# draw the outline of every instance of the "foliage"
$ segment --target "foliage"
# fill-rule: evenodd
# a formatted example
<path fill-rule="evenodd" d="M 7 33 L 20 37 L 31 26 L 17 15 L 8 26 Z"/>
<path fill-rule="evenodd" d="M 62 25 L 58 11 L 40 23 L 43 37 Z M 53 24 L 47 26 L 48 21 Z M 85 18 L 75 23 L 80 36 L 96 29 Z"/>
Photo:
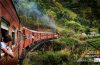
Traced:
<path fill-rule="evenodd" d="M 98 50 L 100 50 L 100 38 L 95 38 L 93 39 L 89 39 L 87 42 L 93 47 Z"/>
<path fill-rule="evenodd" d="M 60 51 L 60 50 L 65 48 L 66 47 L 65 44 L 60 43 L 55 41 L 53 41 L 54 45 L 53 43 L 53 50 L 56 51 Z"/>
<path fill-rule="evenodd" d="M 100 10 L 99 5 L 100 1 L 98 0 L 46 0 L 48 1 L 44 0 L 32 0 L 26 1 L 28 0 L 21 0 L 23 1 L 19 2 L 19 6 L 17 2 L 19 1 L 15 0 L 14 1 L 15 7 L 17 7 L 16 10 L 18 10 L 18 13 L 21 20 L 24 25 L 35 29 L 34 26 L 34 25 L 43 25 L 43 23 L 41 23 L 41 20 L 38 20 L 38 22 L 39 24 L 36 23 L 37 19 L 38 18 L 35 12 L 34 13 L 35 9 L 34 11 L 35 8 L 32 8 L 32 6 L 36 7 L 38 10 L 39 8 L 39 11 L 44 13 L 44 14 L 49 16 L 50 18 L 55 20 L 58 26 L 61 25 L 59 26 L 63 26 L 67 25 L 64 23 L 69 23 L 71 21 L 75 21 L 75 23 L 70 25 L 75 26 L 76 31 L 77 29 L 76 27 L 78 26 L 78 29 L 84 30 L 88 27 L 91 28 L 97 28 L 99 33 L 100 31 L 100 25 L 99 27 L 100 18 L 99 20 Z M 36 12 L 38 12 L 37 10 Z M 33 2 L 35 3 L 32 3 Z M 31 4 L 33 5 L 30 5 Z M 80 25 L 82 26 L 79 26 Z"/>
<path fill-rule="evenodd" d="M 60 63 L 61 63 L 62 59 L 61 59 L 59 54 L 58 53 L 48 52 L 44 54 L 43 55 L 43 59 L 44 65 L 56 65 Z"/>
<path fill-rule="evenodd" d="M 68 21 L 70 22 L 66 22 L 65 25 L 68 27 L 66 28 L 70 28 L 76 31 L 78 31 L 80 28 L 81 26 L 82 25 L 77 22 L 73 21 Z"/>
<path fill-rule="evenodd" d="M 43 54 L 40 50 L 38 53 L 34 52 L 30 52 L 33 54 L 28 53 L 28 54 L 25 60 L 24 61 L 23 65 L 99 65 L 99 63 L 85 62 L 73 62 L 71 59 L 70 61 L 70 57 L 72 60 L 72 57 L 71 57 L 66 54 L 59 52 L 51 52 L 53 51 L 43 52 Z M 40 61 L 40 59 L 41 59 L 41 60 Z M 31 62 L 30 63 L 30 61 L 31 61 Z"/>
<path fill-rule="evenodd" d="M 36 1 L 43 10 L 45 13 L 46 11 L 48 15 L 49 14 L 48 10 L 52 11 L 56 13 L 54 16 L 56 16 L 56 23 L 58 23 L 58 27 L 60 25 L 65 26 L 65 22 L 67 19 L 67 22 L 72 21 L 74 21 L 80 24 L 81 25 L 82 25 L 81 29 L 85 31 L 85 28 L 89 27 L 90 28 L 97 27 L 99 31 L 100 28 L 98 24 L 100 24 L 99 21 L 99 16 L 98 16 L 100 13 L 99 5 L 100 1 L 98 0 L 84 0 L 86 1 L 82 0 L 62 0 L 64 1 L 60 0 L 47 0 L 49 1 L 42 0 L 38 0 Z"/>
<path fill-rule="evenodd" d="M 68 65 L 70 64 L 69 58 L 68 60 L 68 56 L 69 55 L 58 52 L 51 52 L 53 51 L 49 52 L 51 51 L 42 53 L 39 51 L 39 54 L 31 54 L 29 53 L 26 59 L 25 59 L 23 64 L 26 63 L 28 64 L 26 65 L 62 65 L 67 64 L 65 65 L 69 64 Z M 32 53 L 32 52 L 31 51 L 31 53 Z M 34 53 L 34 52 L 33 51 L 33 53 Z M 40 59 L 41 59 L 41 60 L 40 61 Z M 28 61 L 29 60 L 31 61 Z M 73 63 L 73 62 L 72 61 L 72 63 Z"/>
<path fill-rule="evenodd" d="M 73 46 L 79 43 L 78 42 L 78 41 L 72 38 L 64 38 L 60 39 L 61 42 L 65 42 L 66 46 Z"/>

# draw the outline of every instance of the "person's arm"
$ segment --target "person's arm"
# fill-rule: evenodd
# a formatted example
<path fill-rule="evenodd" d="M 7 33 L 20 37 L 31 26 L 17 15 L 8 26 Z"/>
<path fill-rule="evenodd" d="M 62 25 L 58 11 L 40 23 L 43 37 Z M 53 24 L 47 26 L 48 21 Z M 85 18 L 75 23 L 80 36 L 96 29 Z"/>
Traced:
<path fill-rule="evenodd" d="M 11 57 L 14 58 L 14 57 L 13 53 L 9 52 L 7 49 L 3 48 L 2 47 L 2 51 L 7 54 Z"/>

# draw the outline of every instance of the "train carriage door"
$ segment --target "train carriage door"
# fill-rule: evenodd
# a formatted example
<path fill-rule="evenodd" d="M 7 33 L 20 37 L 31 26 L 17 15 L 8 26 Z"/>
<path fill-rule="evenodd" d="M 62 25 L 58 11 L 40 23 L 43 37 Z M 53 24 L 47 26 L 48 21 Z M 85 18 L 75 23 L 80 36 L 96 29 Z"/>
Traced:
<path fill-rule="evenodd" d="M 13 25 L 12 30 L 12 45 L 15 45 L 15 37 L 16 29 Z"/>

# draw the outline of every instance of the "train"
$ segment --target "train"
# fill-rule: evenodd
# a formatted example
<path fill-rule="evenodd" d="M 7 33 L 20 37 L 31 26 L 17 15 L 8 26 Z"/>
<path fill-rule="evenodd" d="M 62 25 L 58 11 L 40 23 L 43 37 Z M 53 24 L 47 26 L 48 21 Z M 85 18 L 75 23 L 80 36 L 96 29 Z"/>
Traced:
<path fill-rule="evenodd" d="M 58 38 L 59 35 L 57 33 L 51 32 L 41 32 L 29 29 L 21 24 L 20 18 L 19 18 L 15 8 L 12 0 L 0 0 L 0 42 L 2 41 L 2 37 L 4 37 L 4 36 L 9 34 L 12 38 L 12 43 L 10 44 L 9 45 L 13 51 L 13 52 L 15 56 L 15 58 L 12 58 L 8 56 L 5 57 L 4 54 L 5 54 L 0 48 L 0 65 L 17 65 L 19 61 L 18 60 L 22 54 L 23 53 L 23 49 L 25 49 L 29 46 L 35 43 L 36 42 L 43 40 L 51 39 L 56 38 Z"/>

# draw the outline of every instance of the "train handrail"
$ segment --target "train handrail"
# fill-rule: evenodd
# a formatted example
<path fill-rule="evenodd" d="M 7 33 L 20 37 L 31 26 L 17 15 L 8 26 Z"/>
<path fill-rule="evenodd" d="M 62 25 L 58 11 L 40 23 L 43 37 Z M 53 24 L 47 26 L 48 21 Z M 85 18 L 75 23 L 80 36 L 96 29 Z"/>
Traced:
<path fill-rule="evenodd" d="M 0 19 L 0 59 L 1 57 L 1 36 L 2 38 L 1 31 L 1 16 Z"/>

